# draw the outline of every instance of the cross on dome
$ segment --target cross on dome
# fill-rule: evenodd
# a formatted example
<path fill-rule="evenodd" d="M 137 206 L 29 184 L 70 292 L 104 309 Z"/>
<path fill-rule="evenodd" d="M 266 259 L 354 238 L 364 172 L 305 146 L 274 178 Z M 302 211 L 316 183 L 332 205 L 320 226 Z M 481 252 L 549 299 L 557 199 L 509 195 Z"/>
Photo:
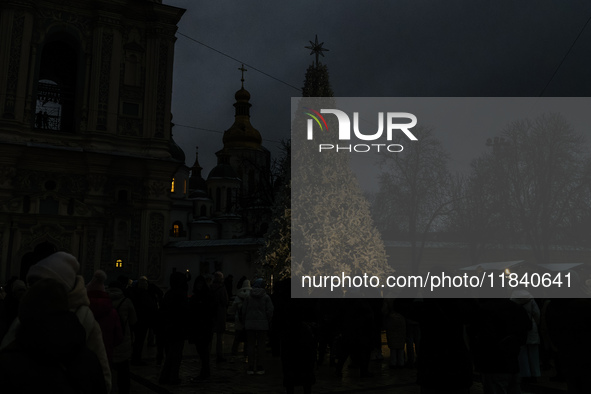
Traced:
<path fill-rule="evenodd" d="M 248 71 L 244 66 L 244 64 L 242 64 L 242 66 L 237 70 L 241 70 L 242 74 L 241 78 L 242 88 L 245 86 L 243 86 L 244 80 L 244 72 L 247 71 Z"/>

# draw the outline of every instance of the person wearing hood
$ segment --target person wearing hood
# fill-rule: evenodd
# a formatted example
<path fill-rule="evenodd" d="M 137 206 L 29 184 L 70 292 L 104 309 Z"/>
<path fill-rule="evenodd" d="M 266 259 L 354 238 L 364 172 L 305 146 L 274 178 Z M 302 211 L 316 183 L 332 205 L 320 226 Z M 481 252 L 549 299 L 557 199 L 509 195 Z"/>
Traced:
<path fill-rule="evenodd" d="M 194 281 L 193 290 L 193 294 L 188 301 L 189 305 L 189 341 L 194 343 L 201 362 L 200 374 L 192 379 L 196 381 L 210 378 L 211 374 L 210 361 L 210 357 L 213 334 L 213 323 L 216 312 L 216 306 L 211 300 L 211 296 L 210 289 L 203 275 L 199 275 Z"/>
<path fill-rule="evenodd" d="M 101 270 L 97 270 L 94 274 L 92 280 L 87 284 L 86 289 L 90 302 L 89 306 L 93 314 L 101 329 L 102 336 L 109 364 L 112 364 L 114 347 L 120 344 L 123 339 L 123 333 L 118 313 L 113 307 L 111 299 L 105 288 L 105 283 L 107 276 L 105 272 Z"/>
<path fill-rule="evenodd" d="M 159 381 L 160 384 L 180 384 L 179 374 L 182 358 L 184 343 L 187 332 L 188 302 L 187 298 L 188 288 L 186 276 L 179 272 L 173 272 L 170 277 L 169 281 L 170 287 L 164 296 L 160 312 L 161 326 L 165 357 Z"/>
<path fill-rule="evenodd" d="M 132 356 L 132 327 L 137 323 L 137 317 L 133 303 L 130 298 L 126 297 L 124 293 L 125 288 L 125 284 L 118 280 L 114 282 L 111 282 L 107 291 L 110 297 L 114 307 L 118 314 L 122 330 L 123 338 L 120 344 L 114 347 L 113 351 L 112 368 L 115 372 L 113 380 L 117 387 L 117 393 L 122 394 L 126 394 L 130 392 L 131 379 L 130 370 L 130 360 Z"/>
<path fill-rule="evenodd" d="M 142 355 L 149 329 L 153 327 L 155 318 L 158 312 L 158 305 L 154 294 L 149 291 L 149 282 L 147 276 L 140 276 L 134 287 L 131 288 L 130 294 L 137 316 L 137 323 L 133 326 L 134 334 L 133 352 L 131 362 L 132 365 L 143 366 L 147 364 L 142 359 Z"/>
<path fill-rule="evenodd" d="M 270 322 L 272 318 L 274 309 L 271 299 L 265 290 L 265 284 L 263 278 L 258 278 L 254 282 L 249 296 L 244 300 L 241 313 L 247 335 L 248 375 L 257 374 L 262 376 L 265 372 L 262 362 L 265 354 L 265 343 L 267 334 L 270 327 Z"/>
<path fill-rule="evenodd" d="M 250 281 L 248 280 L 244 280 L 242 286 L 238 291 L 230 309 L 230 313 L 234 313 L 235 321 L 235 335 L 231 350 L 232 356 L 232 361 L 238 354 L 238 347 L 241 342 L 245 343 L 246 347 L 246 333 L 244 327 L 244 325 L 241 320 L 241 311 L 244 300 L 250 295 L 251 290 Z"/>
<path fill-rule="evenodd" d="M 89 307 L 90 303 L 85 285 L 84 278 L 77 274 L 80 268 L 78 260 L 71 254 L 64 252 L 56 252 L 30 267 L 26 279 L 30 287 L 40 280 L 48 278 L 54 279 L 63 286 L 67 293 L 68 309 L 74 313 L 86 331 L 86 346 L 97 355 L 101 365 L 107 391 L 111 391 L 111 373 L 100 327 Z M 17 318 L 3 340 L 0 349 L 14 341 L 20 322 Z"/>
<path fill-rule="evenodd" d="M 228 305 L 228 294 L 224 282 L 224 276 L 222 272 L 218 271 L 214 273 L 214 278 L 211 287 L 211 298 L 216 307 L 216 312 L 214 322 L 213 331 L 216 335 L 216 349 L 217 363 L 226 361 L 223 356 L 223 335 L 226 329 L 226 317 Z"/>
<path fill-rule="evenodd" d="M 76 315 L 69 308 L 67 291 L 56 279 L 48 278 L 36 281 L 22 298 L 18 314 L 19 323 L 15 340 L 0 352 L 0 391 L 8 393 L 103 394 L 108 393 L 98 356 L 86 347 L 86 332 Z"/>
<path fill-rule="evenodd" d="M 526 289 L 517 289 L 512 292 L 511 300 L 524 308 L 527 313 L 532 325 L 531 329 L 528 331 L 526 344 L 522 345 L 520 350 L 519 357 L 520 374 L 523 383 L 528 384 L 535 383 L 537 378 L 541 376 L 539 357 L 539 351 L 540 337 L 538 328 L 540 323 L 540 310 L 532 295 Z"/>

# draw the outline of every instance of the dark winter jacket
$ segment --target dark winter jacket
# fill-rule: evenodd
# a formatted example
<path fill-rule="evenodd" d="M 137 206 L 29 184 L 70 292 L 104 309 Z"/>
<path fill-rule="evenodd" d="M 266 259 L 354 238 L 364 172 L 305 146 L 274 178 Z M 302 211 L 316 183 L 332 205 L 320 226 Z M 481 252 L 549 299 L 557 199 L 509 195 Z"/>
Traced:
<path fill-rule="evenodd" d="M 278 304 L 273 317 L 273 330 L 278 331 L 280 336 L 280 353 L 283 375 L 283 383 L 284 387 L 305 386 L 312 386 L 315 382 L 315 367 L 318 344 L 314 324 L 309 321 L 309 311 L 314 310 L 313 299 L 294 299 L 288 298 Z"/>
<path fill-rule="evenodd" d="M 211 289 L 211 299 L 214 304 L 216 309 L 213 328 L 214 332 L 224 332 L 226 328 L 226 315 L 228 304 L 228 295 L 225 287 L 223 283 L 213 283 Z"/>
<path fill-rule="evenodd" d="M 125 297 L 123 292 L 120 288 L 112 287 L 107 290 L 111 298 L 113 305 L 119 316 L 119 319 L 122 325 L 123 339 L 121 343 L 114 348 L 113 355 L 113 362 L 118 363 L 130 359 L 132 355 L 132 327 L 137 323 L 137 317 L 133 303 L 129 298 Z"/>
<path fill-rule="evenodd" d="M 96 354 L 87 348 L 87 332 L 75 313 L 68 311 L 68 296 L 65 289 L 55 279 L 43 279 L 33 285 L 23 299 L 19 313 L 19 323 L 15 333 L 15 339 L 0 352 L 0 393 L 106 393 L 107 389 L 102 367 Z"/>
<path fill-rule="evenodd" d="M 249 285 L 247 288 L 243 288 L 239 289 L 230 308 L 230 313 L 234 313 L 235 326 L 235 330 L 244 330 L 244 325 L 242 321 L 241 312 L 244 301 L 250 294 L 251 288 Z"/>
<path fill-rule="evenodd" d="M 108 293 L 104 291 L 95 290 L 87 292 L 90 302 L 89 308 L 90 308 L 101 329 L 103 341 L 109 362 L 113 362 L 113 349 L 123 341 L 123 331 L 121 325 L 119 316 L 112 303 L 111 298 Z"/>
<path fill-rule="evenodd" d="M 589 335 L 591 328 L 591 299 L 585 298 L 578 299 L 560 299 L 552 300 L 548 306 L 546 319 L 548 323 L 549 334 L 551 339 L 558 349 L 567 376 L 580 381 L 584 381 L 581 377 L 588 376 L 591 369 L 591 335 Z"/>
<path fill-rule="evenodd" d="M 85 330 L 72 312 L 61 312 L 44 318 L 32 325 L 21 325 L 15 342 L 0 352 L 0 391 L 8 393 L 58 393 L 62 394 L 75 393 L 106 393 L 106 388 L 101 366 L 96 355 L 85 347 L 86 337 Z"/>
<path fill-rule="evenodd" d="M 170 284 L 170 288 L 164 296 L 159 313 L 160 325 L 165 343 L 178 341 L 185 339 L 187 334 L 188 314 L 188 302 L 187 293 L 188 289 L 185 276 L 177 272 L 171 274 Z"/>
<path fill-rule="evenodd" d="M 520 351 L 520 347 L 526 343 L 527 334 L 531 327 L 531 320 L 523 307 L 507 299 L 483 299 L 474 316 L 470 329 L 471 344 L 476 370 L 482 373 L 503 373 L 514 374 L 519 372 L 518 356 Z"/>
<path fill-rule="evenodd" d="M 274 308 L 270 297 L 266 293 L 265 289 L 261 288 L 253 288 L 250 293 L 249 297 L 246 298 L 242 306 L 242 318 L 246 330 L 269 330 L 269 323 L 272 319 Z"/>
<path fill-rule="evenodd" d="M 158 307 L 158 303 L 155 294 L 146 289 L 141 288 L 136 286 L 131 289 L 130 294 L 136 312 L 138 323 L 143 326 L 153 327 L 157 315 Z"/>
<path fill-rule="evenodd" d="M 384 299 L 383 304 L 382 312 L 384 316 L 388 347 L 391 349 L 404 349 L 406 338 L 406 320 L 404 317 L 396 307 L 394 299 Z"/>
<path fill-rule="evenodd" d="M 195 341 L 204 338 L 210 338 L 213 331 L 214 318 L 216 314 L 216 306 L 213 302 L 209 287 L 205 286 L 200 289 L 195 289 L 193 294 L 189 300 L 189 339 Z"/>
<path fill-rule="evenodd" d="M 417 381 L 422 388 L 435 391 L 454 390 L 466 390 L 472 385 L 473 375 L 473 366 L 465 339 L 465 325 L 469 322 L 470 313 L 474 307 L 473 301 L 461 299 L 430 298 L 426 299 L 397 298 L 393 305 L 394 310 L 400 311 L 407 321 L 415 321 L 419 323 L 421 340 L 418 367 Z"/>

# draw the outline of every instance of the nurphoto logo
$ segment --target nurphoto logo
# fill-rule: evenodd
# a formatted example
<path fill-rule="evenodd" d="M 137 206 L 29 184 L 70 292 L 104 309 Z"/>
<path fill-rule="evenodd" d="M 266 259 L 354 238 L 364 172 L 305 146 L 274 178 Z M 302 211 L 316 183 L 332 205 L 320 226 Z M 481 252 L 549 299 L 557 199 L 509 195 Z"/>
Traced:
<path fill-rule="evenodd" d="M 384 123 L 386 123 L 386 140 L 391 142 L 394 131 L 402 131 L 410 141 L 414 141 L 418 140 L 410 130 L 417 124 L 417 119 L 415 115 L 405 112 L 387 112 L 384 116 L 384 112 L 378 112 L 378 130 L 372 134 L 365 134 L 360 131 L 359 126 L 359 112 L 353 112 L 353 133 L 356 138 L 363 141 L 375 141 L 381 138 L 384 132 Z M 336 116 L 338 123 L 338 141 L 350 141 L 352 136 L 351 131 L 351 122 L 349 117 L 345 112 L 335 109 L 321 109 L 318 111 L 304 106 L 306 116 L 307 115 L 311 117 L 307 121 L 307 140 L 314 140 L 314 121 L 322 131 L 329 132 L 327 123 L 322 114 L 331 114 Z M 375 151 L 379 152 L 383 149 L 391 153 L 401 152 L 404 147 L 400 144 L 388 144 L 382 143 L 346 145 L 332 144 L 323 143 L 319 145 L 319 152 L 330 150 L 363 153 L 371 151 Z M 406 119 L 411 121 L 406 123 L 398 123 L 394 120 Z"/>

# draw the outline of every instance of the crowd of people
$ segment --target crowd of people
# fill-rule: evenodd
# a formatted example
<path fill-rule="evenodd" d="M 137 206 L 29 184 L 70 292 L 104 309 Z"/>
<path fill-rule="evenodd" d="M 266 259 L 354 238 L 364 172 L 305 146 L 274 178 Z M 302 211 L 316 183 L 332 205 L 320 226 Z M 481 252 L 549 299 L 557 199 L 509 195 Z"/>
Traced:
<path fill-rule="evenodd" d="M 243 345 L 248 375 L 264 375 L 268 349 L 281 359 L 283 384 L 287 393 L 293 393 L 296 386 L 302 386 L 305 393 L 311 393 L 316 380 L 316 365 L 328 362 L 335 376 L 341 376 L 346 363 L 360 379 L 371 377 L 370 363 L 382 358 L 382 331 L 386 332 L 390 369 L 415 368 L 422 393 L 470 393 L 475 371 L 479 373 L 485 393 L 520 393 L 521 387 L 534 385 L 545 367 L 552 365 L 556 371 L 554 379 L 567 381 L 569 392 L 583 393 L 588 391 L 591 344 L 591 302 L 588 298 L 548 300 L 536 299 L 525 289 L 515 289 L 511 295 L 499 294 L 497 298 L 475 299 L 419 299 L 406 294 L 401 298 L 292 299 L 289 280 L 276 283 L 271 295 L 263 278 L 241 278 L 235 287 L 231 276 L 225 277 L 221 272 L 192 279 L 188 273 L 172 272 L 165 293 L 143 276 L 133 280 L 123 276 L 110 280 L 104 271 L 98 270 L 87 283 L 79 273 L 80 266 L 76 258 L 68 253 L 56 252 L 31 267 L 24 281 L 13 278 L 0 293 L 0 391 L 14 393 L 50 392 L 61 393 L 130 393 L 131 366 L 146 365 L 143 352 L 146 345 L 156 347 L 156 363 L 161 366 L 159 385 L 173 385 L 181 383 L 179 374 L 185 346 L 194 346 L 200 361 L 198 371 L 194 371 L 193 382 L 205 382 L 212 376 L 211 353 L 216 363 L 231 362 L 242 356 L 239 350 Z M 234 331 L 230 355 L 223 353 L 228 321 L 233 323 Z"/>
<path fill-rule="evenodd" d="M 57 252 L 43 259 L 31 267 L 24 281 L 13 277 L 0 292 L 0 388 L 1 392 L 20 393 L 53 392 L 60 393 L 130 393 L 131 366 L 142 366 L 147 364 L 142 355 L 146 345 L 157 347 L 156 363 L 161 366 L 159 384 L 174 385 L 180 383 L 179 373 L 185 343 L 194 344 L 201 361 L 200 371 L 193 380 L 207 379 L 211 376 L 210 355 L 213 346 L 219 363 L 226 362 L 223 351 L 223 342 L 229 310 L 235 316 L 237 331 L 232 357 L 237 357 L 239 346 L 243 342 L 249 355 L 249 374 L 265 374 L 263 363 L 267 334 L 273 314 L 273 306 L 262 278 L 254 278 L 251 288 L 249 280 L 244 277 L 239 281 L 238 296 L 229 301 L 233 291 L 231 275 L 226 279 L 220 271 L 208 276 L 199 275 L 193 282 L 192 295 L 188 291 L 191 277 L 188 273 L 172 272 L 166 293 L 150 282 L 146 276 L 140 276 L 136 281 L 123 276 L 109 281 L 105 271 L 97 270 L 87 284 L 79 273 L 80 264 L 72 254 Z"/>

